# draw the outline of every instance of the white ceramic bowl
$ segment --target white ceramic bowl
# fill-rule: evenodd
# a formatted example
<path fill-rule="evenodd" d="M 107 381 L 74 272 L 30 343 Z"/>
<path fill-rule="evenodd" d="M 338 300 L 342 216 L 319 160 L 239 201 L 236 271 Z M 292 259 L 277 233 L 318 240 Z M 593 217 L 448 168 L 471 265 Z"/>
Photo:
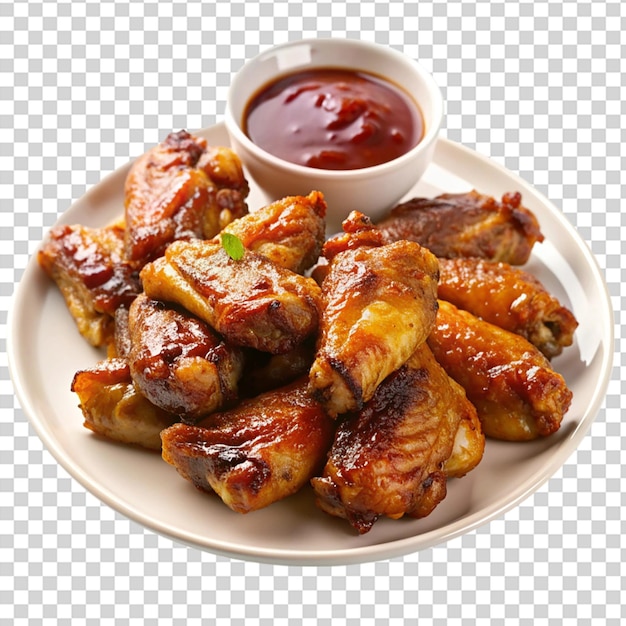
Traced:
<path fill-rule="evenodd" d="M 313 190 L 322 191 L 328 204 L 327 231 L 331 233 L 340 230 L 343 219 L 353 210 L 359 210 L 375 220 L 381 217 L 409 191 L 421 177 L 432 159 L 443 116 L 443 100 L 440 90 L 430 74 L 411 58 L 391 48 L 358 40 L 332 39 L 311 39 L 291 42 L 271 48 L 246 63 L 235 77 L 230 87 L 225 114 L 225 122 L 233 149 L 237 152 L 254 182 L 273 200 L 289 195 L 306 194 Z M 391 161 L 370 167 L 350 170 L 325 170 L 292 163 L 274 156 L 253 143 L 243 130 L 243 118 L 248 101 L 264 86 L 283 75 L 319 67 L 330 67 L 356 70 L 384 77 L 403 88 L 419 104 L 424 122 L 424 134 L 422 140 L 407 153 Z"/>

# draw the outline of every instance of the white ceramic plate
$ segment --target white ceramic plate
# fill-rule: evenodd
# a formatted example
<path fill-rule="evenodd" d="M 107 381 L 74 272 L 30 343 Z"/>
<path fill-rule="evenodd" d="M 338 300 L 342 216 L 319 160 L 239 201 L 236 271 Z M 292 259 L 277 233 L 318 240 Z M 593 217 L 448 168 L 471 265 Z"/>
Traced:
<path fill-rule="evenodd" d="M 115 444 L 92 434 L 82 426 L 83 418 L 69 385 L 76 370 L 92 365 L 104 356 L 81 339 L 58 291 L 32 258 L 15 295 L 10 321 L 8 356 L 18 399 L 41 439 L 60 464 L 90 492 L 125 516 L 177 541 L 230 557 L 283 564 L 312 565 L 344 564 L 392 558 L 441 543 L 482 525 L 520 503 L 557 471 L 578 446 L 601 407 L 610 376 L 613 345 L 613 324 L 611 304 L 602 275 L 589 250 L 559 210 L 519 178 L 484 157 L 442 138 L 438 143 L 434 163 L 407 197 L 475 189 L 499 197 L 506 191 L 521 191 L 524 203 L 537 215 L 547 242 L 536 246 L 528 266 L 561 301 L 571 307 L 580 323 L 573 345 L 554 361 L 554 367 L 564 375 L 575 396 L 559 432 L 544 440 L 522 444 L 488 441 L 482 463 L 466 477 L 449 481 L 447 498 L 426 519 L 379 520 L 368 534 L 359 537 L 346 522 L 329 516 L 316 509 L 309 489 L 263 510 L 243 516 L 231 511 L 216 497 L 199 492 L 155 453 Z M 98 183 L 63 215 L 60 221 L 101 227 L 123 213 L 123 185 L 129 164 Z M 228 145 L 228 136 L 221 124 L 199 133 L 215 145 Z M 268 202 L 255 188 L 249 198 L 251 210 Z"/>

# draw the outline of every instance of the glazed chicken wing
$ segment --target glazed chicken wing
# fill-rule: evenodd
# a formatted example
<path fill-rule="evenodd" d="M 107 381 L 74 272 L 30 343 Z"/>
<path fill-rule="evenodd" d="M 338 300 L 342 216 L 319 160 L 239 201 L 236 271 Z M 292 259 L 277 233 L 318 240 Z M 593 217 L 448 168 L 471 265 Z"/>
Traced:
<path fill-rule="evenodd" d="M 309 396 L 305 377 L 288 386 L 244 401 L 232 410 L 213 414 L 194 426 L 176 424 L 162 432 L 163 458 L 177 469 L 181 475 L 203 491 L 214 492 L 234 511 L 244 513 L 259 509 L 295 493 L 320 469 L 332 440 L 334 425 L 321 406 Z"/>
<path fill-rule="evenodd" d="M 454 305 L 502 328 L 520 334 L 536 346 L 549 358 L 559 355 L 565 347 L 573 344 L 573 334 L 578 324 L 573 314 L 545 289 L 539 280 L 529 273 L 501 262 L 493 262 L 472 258 L 468 259 L 440 259 L 440 281 L 438 287 L 438 296 Z"/>
<path fill-rule="evenodd" d="M 262 255 L 247 251 L 240 260 L 234 261 L 218 243 L 197 240 L 188 242 L 178 241 L 169 246 L 164 256 L 145 266 L 140 274 L 146 294 L 153 299 L 175 302 L 205 321 L 232 344 L 277 354 L 289 351 L 315 332 L 318 326 L 321 292 L 314 280 L 281 268 Z"/>
<path fill-rule="evenodd" d="M 552 369 L 548 360 L 536 347 L 519 335 L 506 331 L 444 301 L 440 301 L 435 327 L 427 340 L 436 358 L 450 376 L 464 388 L 469 399 L 476 407 L 485 435 L 495 438 L 514 441 L 529 440 L 548 435 L 558 430 L 572 399 L 572 394 L 561 375 Z"/>
<path fill-rule="evenodd" d="M 77 394 L 80 401 L 80 407 L 84 417 L 84 426 L 94 432 L 109 439 L 126 444 L 134 444 L 148 449 L 161 450 L 160 431 L 176 422 L 177 418 L 152 404 L 139 392 L 133 384 L 128 363 L 123 358 L 114 358 L 101 361 L 92 368 L 78 371 L 73 378 L 71 390 Z"/>
<path fill-rule="evenodd" d="M 314 191 L 307 196 L 293 196 L 284 198 L 252 212 L 226 226 L 224 231 L 237 236 L 246 248 L 268 258 L 278 265 L 297 273 L 302 273 L 311 266 L 319 257 L 325 237 L 325 225 L 326 205 L 322 193 Z"/>
<path fill-rule="evenodd" d="M 522 205 L 520 193 L 503 194 L 501 201 L 474 191 L 461 194 L 443 194 L 433 199 L 416 198 L 403 203 L 392 209 L 388 217 L 377 224 L 389 241 L 404 239 L 415 241 L 431 250 L 436 256 L 441 258 L 474 257 L 507 262 L 513 265 L 521 265 L 527 262 L 534 244 L 544 240 L 537 220 L 533 213 Z"/>
<path fill-rule="evenodd" d="M 311 479 L 319 507 L 332 515 L 347 519 L 360 534 L 368 532 L 379 517 L 386 516 L 396 519 L 406 514 L 415 517 L 423 517 L 429 514 L 445 496 L 447 476 L 443 468 L 451 455 L 461 420 L 470 419 L 475 411 L 461 387 L 451 380 L 434 358 L 425 342 L 415 352 L 407 362 L 384 381 L 361 411 L 346 418 L 340 424 L 322 476 Z"/>
<path fill-rule="evenodd" d="M 437 310 L 436 291 L 438 264 L 436 258 L 426 249 L 413 242 L 402 241 L 378 247 L 359 247 L 338 253 L 333 257 L 322 284 L 323 307 L 315 361 L 310 371 L 310 391 L 321 401 L 332 416 L 359 409 L 371 398 L 378 385 L 392 372 L 403 364 L 430 332 Z"/>
<path fill-rule="evenodd" d="M 148 151 L 134 163 L 126 179 L 125 196 L 126 247 L 128 258 L 140 266 L 149 260 L 159 257 L 169 243 L 177 239 L 210 238 L 216 235 L 227 223 L 247 213 L 246 199 L 249 190 L 239 158 L 227 147 L 208 147 L 206 140 L 194 136 L 183 130 L 169 135 L 162 143 Z"/>
<path fill-rule="evenodd" d="M 124 258 L 124 230 L 116 226 L 94 229 L 78 225 L 61 225 L 52 228 L 38 255 L 38 261 L 43 270 L 53 279 L 59 288 L 82 336 L 92 345 L 97 347 L 105 345 L 112 339 L 114 328 L 113 318 L 118 307 L 129 305 L 141 291 L 139 275 Z"/>
<path fill-rule="evenodd" d="M 177 310 L 142 294 L 130 306 L 128 321 L 130 338 L 130 347 L 128 358 L 132 379 L 142 394 L 155 405 L 170 413 L 176 414 L 185 421 L 193 421 L 220 408 L 236 399 L 238 383 L 243 367 L 243 355 L 241 349 L 229 345 L 205 323 L 183 310 Z"/>

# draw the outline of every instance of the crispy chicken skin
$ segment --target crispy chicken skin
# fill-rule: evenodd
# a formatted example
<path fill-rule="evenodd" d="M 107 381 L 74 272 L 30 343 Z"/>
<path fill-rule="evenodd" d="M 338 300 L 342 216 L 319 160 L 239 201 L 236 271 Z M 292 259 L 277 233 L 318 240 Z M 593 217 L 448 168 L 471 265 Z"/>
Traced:
<path fill-rule="evenodd" d="M 338 252 L 333 256 L 322 284 L 323 306 L 315 360 L 310 372 L 310 388 L 313 395 L 321 401 L 332 416 L 360 409 L 372 396 L 378 385 L 392 372 L 403 364 L 427 337 L 434 322 L 437 308 L 436 291 L 438 264 L 436 258 L 426 249 L 413 242 L 402 241 L 378 247 L 359 247 Z"/>
<path fill-rule="evenodd" d="M 183 310 L 178 310 L 140 294 L 130 306 L 128 319 L 130 339 L 130 349 L 128 357 L 132 379 L 142 394 L 155 405 L 170 413 L 176 414 L 185 421 L 193 421 L 228 404 L 236 399 L 238 383 L 243 367 L 243 354 L 241 349 L 230 346 L 205 323 Z"/>
<path fill-rule="evenodd" d="M 164 256 L 145 266 L 140 274 L 146 294 L 153 299 L 175 302 L 205 321 L 233 344 L 276 354 L 288 352 L 315 332 L 318 326 L 321 295 L 320 288 L 314 280 L 281 268 L 262 255 L 246 251 L 242 259 L 234 261 L 218 243 L 197 240 L 188 242 L 178 241 L 169 246 Z"/>
<path fill-rule="evenodd" d="M 559 355 L 565 347 L 573 344 L 573 334 L 578 324 L 573 314 L 545 289 L 539 280 L 529 273 L 501 262 L 492 262 L 474 258 L 460 259 L 440 259 L 440 281 L 438 287 L 438 297 L 454 305 L 502 328 L 520 334 L 536 346 L 549 358 Z"/>
<path fill-rule="evenodd" d="M 477 410 L 485 435 L 493 438 L 514 441 L 530 440 L 549 435 L 557 430 L 571 402 L 572 394 L 561 375 L 552 369 L 548 360 L 536 347 L 519 335 L 506 331 L 444 301 L 440 301 L 435 326 L 428 339 L 428 343 L 438 361 L 452 378 L 462 385 Z"/>
<path fill-rule="evenodd" d="M 245 513 L 259 509 L 295 493 L 321 468 L 333 438 L 334 425 L 321 406 L 308 395 L 306 377 L 287 386 L 244 401 L 232 410 L 213 414 L 194 426 L 176 424 L 162 432 L 163 458 L 177 469 L 180 474 L 201 490 L 216 493 L 234 512 Z"/>
<path fill-rule="evenodd" d="M 378 225 L 389 241 L 404 239 L 415 241 L 428 248 L 439 258 L 476 257 L 508 262 L 513 265 L 521 265 L 527 262 L 534 244 L 544 240 L 537 220 L 533 213 L 521 204 L 521 193 L 505 193 L 500 200 L 473 191 L 460 194 L 443 194 L 433 199 L 415 198 L 396 206 Z"/>
<path fill-rule="evenodd" d="M 227 223 L 247 213 L 246 199 L 249 190 L 239 158 L 229 148 L 208 146 L 206 141 L 183 130 L 171 134 L 161 143 L 145 153 L 133 165 L 126 179 L 125 192 L 126 249 L 128 258 L 139 265 L 162 255 L 166 246 L 176 239 L 210 238 L 216 235 Z"/>
<path fill-rule="evenodd" d="M 325 218 L 327 207 L 323 196 L 320 192 L 314 191 L 307 196 L 292 196 L 284 198 L 252 212 L 226 226 L 223 231 L 236 235 L 247 249 L 265 256 L 281 267 L 297 273 L 302 273 L 313 265 L 320 255 L 325 236 Z"/>
<path fill-rule="evenodd" d="M 445 496 L 447 476 L 443 469 L 453 450 L 455 439 L 461 421 L 476 412 L 461 387 L 451 380 L 434 358 L 427 344 L 423 343 L 405 364 L 387 378 L 377 389 L 373 397 L 360 412 L 348 416 L 340 423 L 322 475 L 312 479 L 318 506 L 332 515 L 344 518 L 361 534 L 368 532 L 379 517 L 386 516 L 395 519 L 407 514 L 413 517 L 423 517 L 429 514 Z"/>
<path fill-rule="evenodd" d="M 92 345 L 98 347 L 106 345 L 112 338 L 114 328 L 113 317 L 117 308 L 128 305 L 142 291 L 138 273 L 124 258 L 124 230 L 116 226 L 94 229 L 78 225 L 62 225 L 53 227 L 38 254 L 38 261 L 43 270 L 53 279 L 59 288 L 82 336 Z"/>
<path fill-rule="evenodd" d="M 80 401 L 80 407 L 84 417 L 84 426 L 95 433 L 120 443 L 137 445 L 148 449 L 161 450 L 160 431 L 176 422 L 177 418 L 152 404 L 137 390 L 132 381 L 128 364 L 124 358 L 114 358 L 101 361 L 92 368 L 78 371 L 73 378 L 71 390 L 77 394 Z"/>

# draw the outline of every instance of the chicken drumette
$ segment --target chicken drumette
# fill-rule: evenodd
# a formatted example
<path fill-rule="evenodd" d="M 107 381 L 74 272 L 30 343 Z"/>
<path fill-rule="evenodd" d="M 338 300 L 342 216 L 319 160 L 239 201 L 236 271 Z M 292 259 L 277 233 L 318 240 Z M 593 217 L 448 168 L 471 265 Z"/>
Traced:
<path fill-rule="evenodd" d="M 130 306 L 128 319 L 130 342 L 128 360 L 133 381 L 142 394 L 155 405 L 188 421 L 193 421 L 234 401 L 237 397 L 237 391 L 244 360 L 242 350 L 230 345 L 202 320 L 196 318 L 187 312 L 141 295 Z"/>
<path fill-rule="evenodd" d="M 528 440 L 547 435 L 557 431 L 573 397 L 562 375 L 552 369 L 548 360 L 536 347 L 522 337 L 485 321 L 444 301 L 440 301 L 436 324 L 427 340 L 436 358 L 450 376 L 464 388 L 470 401 L 475 405 L 485 434 L 495 438 L 516 441 Z"/>
<path fill-rule="evenodd" d="M 573 314 L 545 289 L 537 278 L 525 271 L 502 262 L 493 262 L 474 258 L 440 259 L 440 281 L 438 287 L 438 296 L 456 306 L 500 327 L 523 336 L 536 346 L 549 358 L 559 355 L 565 347 L 572 344 L 574 332 L 578 324 Z"/>

